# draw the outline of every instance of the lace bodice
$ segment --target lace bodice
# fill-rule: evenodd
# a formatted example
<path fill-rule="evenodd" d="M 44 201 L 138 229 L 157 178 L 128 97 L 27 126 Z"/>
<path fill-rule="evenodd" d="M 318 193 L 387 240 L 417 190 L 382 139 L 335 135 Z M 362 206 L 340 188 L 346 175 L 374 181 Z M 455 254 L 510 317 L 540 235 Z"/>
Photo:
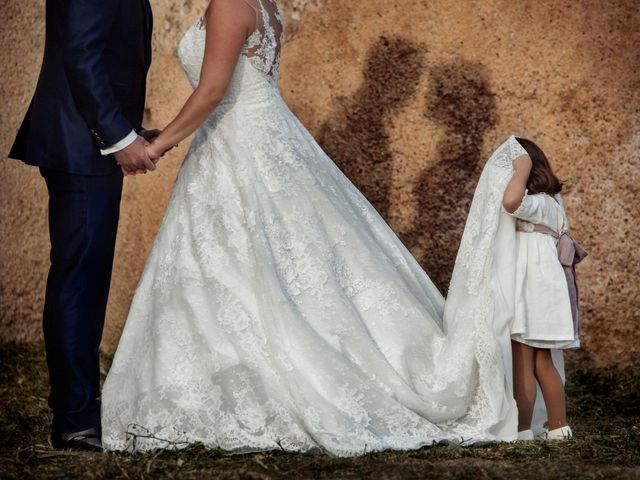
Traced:
<path fill-rule="evenodd" d="M 240 61 L 246 61 L 267 78 L 272 85 L 277 85 L 281 46 L 284 38 L 284 33 L 282 19 L 277 0 L 235 0 L 239 2 L 244 1 L 256 11 L 256 27 L 252 34 L 248 37 L 242 50 Z M 190 82 L 194 88 L 198 84 L 204 53 L 204 48 L 206 31 L 202 16 L 186 32 L 178 45 L 178 56 Z M 234 89 L 237 78 L 233 78 L 230 90 Z"/>

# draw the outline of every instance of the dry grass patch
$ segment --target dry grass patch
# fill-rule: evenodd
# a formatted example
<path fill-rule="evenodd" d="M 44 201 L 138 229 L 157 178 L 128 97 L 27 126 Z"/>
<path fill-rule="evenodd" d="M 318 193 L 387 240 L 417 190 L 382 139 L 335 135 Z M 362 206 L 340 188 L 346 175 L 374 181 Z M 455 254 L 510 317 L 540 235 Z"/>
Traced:
<path fill-rule="evenodd" d="M 48 390 L 46 367 L 42 348 L 15 344 L 2 344 L 0 352 L 0 477 L 20 479 L 87 478 L 105 479 L 111 478 L 150 479 L 164 478 L 183 479 L 212 478 L 233 479 L 370 478 L 374 479 L 451 478 L 530 479 L 551 478 L 640 479 L 640 371 L 571 372 L 568 388 L 571 423 L 578 438 L 570 442 L 554 444 L 540 443 L 491 445 L 467 448 L 439 446 L 408 452 L 384 452 L 346 459 L 333 458 L 325 455 L 292 454 L 279 452 L 232 456 L 195 446 L 181 451 L 152 454 L 93 454 L 55 451 L 48 444 L 49 413 L 46 401 Z"/>

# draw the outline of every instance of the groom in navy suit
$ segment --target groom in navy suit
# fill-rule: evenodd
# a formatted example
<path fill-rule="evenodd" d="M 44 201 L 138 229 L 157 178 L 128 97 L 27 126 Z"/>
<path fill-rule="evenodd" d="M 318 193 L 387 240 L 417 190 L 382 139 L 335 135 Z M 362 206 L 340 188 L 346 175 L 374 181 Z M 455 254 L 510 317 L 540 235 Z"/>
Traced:
<path fill-rule="evenodd" d="M 151 60 L 152 13 L 148 0 L 46 0 L 46 37 L 43 63 L 34 96 L 10 153 L 11 157 L 39 167 L 49 192 L 49 225 L 51 245 L 51 264 L 47 284 L 43 323 L 47 359 L 51 388 L 49 404 L 53 411 L 52 443 L 55 448 L 73 448 L 101 450 L 99 350 L 110 283 L 124 171 L 132 173 L 156 169 L 143 147 L 153 134 L 142 130 L 147 73 Z"/>

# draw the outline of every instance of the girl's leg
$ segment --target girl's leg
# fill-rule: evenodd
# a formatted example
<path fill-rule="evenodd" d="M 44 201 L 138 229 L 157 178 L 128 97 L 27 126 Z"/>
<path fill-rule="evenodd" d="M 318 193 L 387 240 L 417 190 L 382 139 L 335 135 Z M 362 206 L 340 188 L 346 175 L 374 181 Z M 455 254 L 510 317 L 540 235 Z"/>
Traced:
<path fill-rule="evenodd" d="M 514 389 L 514 396 L 518 410 L 518 431 L 530 430 L 531 426 L 537 388 L 534 374 L 535 364 L 535 349 L 527 345 L 512 340 L 513 377 Z"/>
<path fill-rule="evenodd" d="M 564 386 L 561 378 L 553 363 L 550 350 L 548 349 L 535 349 L 535 376 L 542 390 L 548 417 L 548 422 L 547 429 L 550 431 L 567 425 L 566 414 L 565 395 Z"/>

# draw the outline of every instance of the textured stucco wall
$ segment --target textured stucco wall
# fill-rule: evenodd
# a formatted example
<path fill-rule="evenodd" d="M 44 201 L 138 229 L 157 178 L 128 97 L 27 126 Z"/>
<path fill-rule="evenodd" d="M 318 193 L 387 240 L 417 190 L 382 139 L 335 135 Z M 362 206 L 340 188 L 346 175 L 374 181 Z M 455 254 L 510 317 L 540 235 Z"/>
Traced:
<path fill-rule="evenodd" d="M 335 161 L 375 204 L 444 292 L 447 285 L 469 203 L 481 165 L 496 145 L 513 132 L 533 138 L 545 149 L 566 184 L 565 200 L 574 232 L 591 254 L 579 268 L 584 326 L 584 348 L 578 357 L 597 366 L 631 366 L 640 351 L 638 281 L 640 272 L 638 206 L 640 167 L 640 8 L 635 1 L 610 1 L 604 10 L 601 2 L 553 0 L 512 2 L 505 0 L 464 1 L 370 0 L 344 2 L 336 0 L 290 0 L 283 3 L 289 25 L 280 81 L 285 98 Z M 0 229 L 4 245 L 0 250 L 0 338 L 30 341 L 40 339 L 40 316 L 47 263 L 46 192 L 36 170 L 1 158 Z M 188 141 L 165 157 L 157 174 L 127 178 L 104 345 L 112 352 Z M 0 0 L 4 21 L 0 28 L 1 152 L 7 152 L 33 90 L 41 58 L 43 30 L 42 0 Z M 146 125 L 164 126 L 186 98 L 190 90 L 174 56 L 177 38 L 205 7 L 203 0 L 153 1 L 155 17 L 154 47 Z"/>

